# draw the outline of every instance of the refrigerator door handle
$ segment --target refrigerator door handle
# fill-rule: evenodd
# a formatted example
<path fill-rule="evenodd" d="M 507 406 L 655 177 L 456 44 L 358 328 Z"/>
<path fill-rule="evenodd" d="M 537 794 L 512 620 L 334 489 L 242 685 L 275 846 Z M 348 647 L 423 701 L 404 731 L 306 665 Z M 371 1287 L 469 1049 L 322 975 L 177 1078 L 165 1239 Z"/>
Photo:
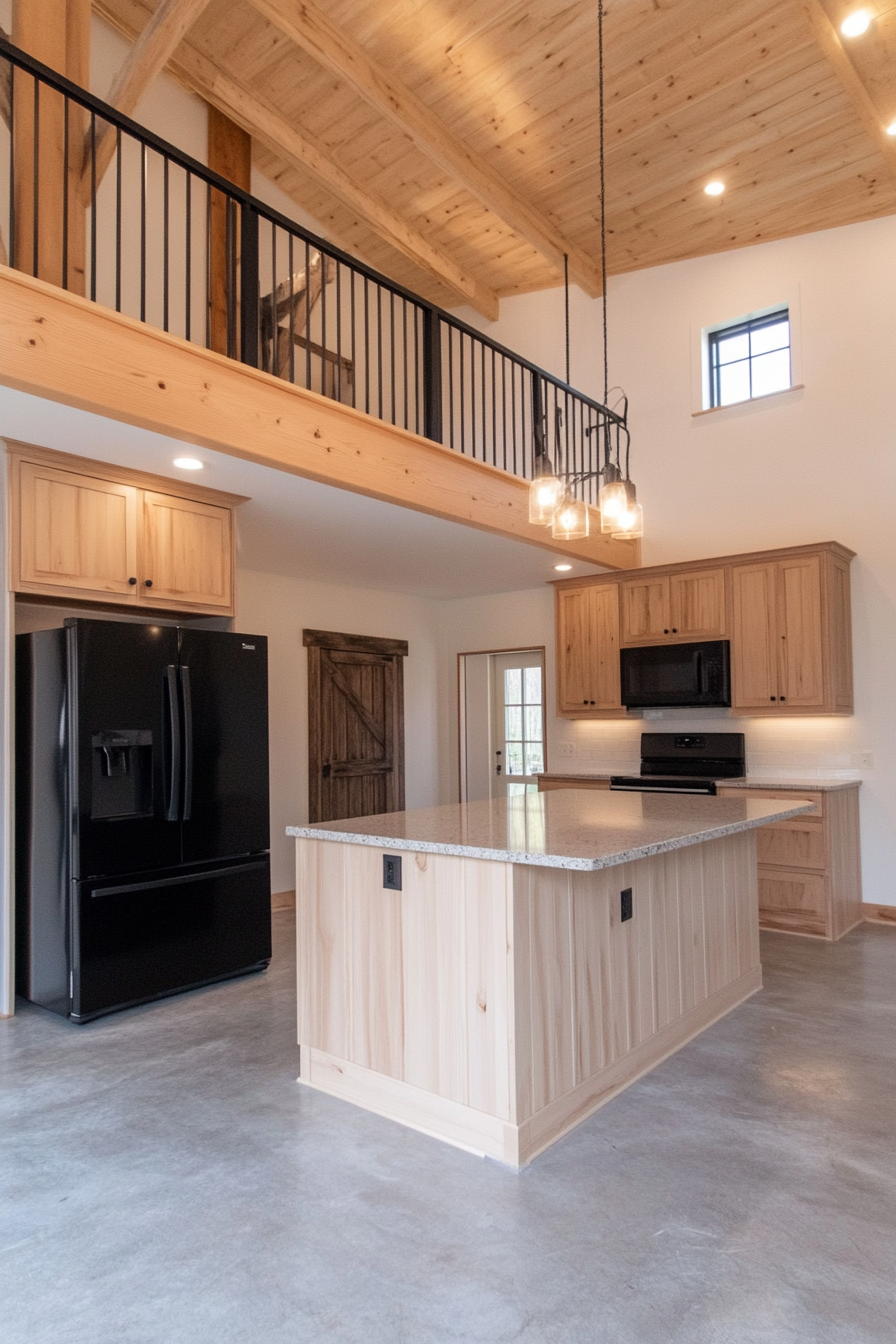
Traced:
<path fill-rule="evenodd" d="M 142 891 L 167 888 L 177 885 L 190 884 L 223 876 L 254 871 L 264 867 L 267 861 L 263 859 L 248 863 L 234 864 L 204 871 L 165 878 L 140 882 L 131 882 L 115 886 L 98 887 L 90 892 L 91 898 L 131 894 Z"/>
<path fill-rule="evenodd" d="M 179 799 L 181 768 L 181 742 L 180 721 L 177 686 L 177 670 L 174 664 L 169 664 L 166 669 L 171 748 L 169 788 L 169 795 L 166 812 L 166 819 L 170 822 L 179 821 Z"/>
<path fill-rule="evenodd" d="M 180 665 L 181 692 L 183 709 L 184 729 L 184 796 L 182 820 L 187 822 L 191 818 L 193 787 L 193 722 L 191 692 L 190 670 L 188 665 Z"/>

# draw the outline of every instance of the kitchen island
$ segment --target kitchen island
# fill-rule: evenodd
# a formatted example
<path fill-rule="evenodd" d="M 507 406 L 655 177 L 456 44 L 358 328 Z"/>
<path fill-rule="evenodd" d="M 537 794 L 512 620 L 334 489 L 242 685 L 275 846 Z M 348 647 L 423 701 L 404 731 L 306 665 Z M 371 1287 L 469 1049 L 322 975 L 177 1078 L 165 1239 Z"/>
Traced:
<path fill-rule="evenodd" d="M 760 988 L 755 828 L 810 811 L 812 802 L 568 790 L 288 828 L 297 841 L 298 1032 L 301 1082 L 480 1154 L 520 1167 L 613 1096 Z"/>

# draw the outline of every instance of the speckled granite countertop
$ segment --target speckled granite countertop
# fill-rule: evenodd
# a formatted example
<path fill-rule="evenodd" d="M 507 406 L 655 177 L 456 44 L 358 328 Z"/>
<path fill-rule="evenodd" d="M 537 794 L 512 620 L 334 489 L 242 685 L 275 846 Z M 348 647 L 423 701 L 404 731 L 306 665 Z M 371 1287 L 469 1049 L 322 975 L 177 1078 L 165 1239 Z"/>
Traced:
<path fill-rule="evenodd" d="M 802 790 L 821 792 L 843 790 L 861 786 L 862 781 L 858 779 L 827 778 L 805 779 L 776 778 L 750 775 L 746 777 L 723 779 L 717 779 L 719 787 L 745 789 L 758 788 L 798 792 Z M 597 772 L 572 774 L 553 771 L 546 771 L 536 777 L 563 781 L 586 780 L 609 781 L 612 775 L 626 773 L 620 770 L 611 772 Z M 632 774 L 639 773 L 635 769 Z"/>
<path fill-rule="evenodd" d="M 586 871 L 592 871 L 722 837 L 811 811 L 812 804 L 798 799 L 777 802 L 769 800 L 574 790 L 542 792 L 507 800 L 481 801 L 287 828 L 287 834 L 295 837 L 367 845 L 379 848 L 425 852 Z"/>

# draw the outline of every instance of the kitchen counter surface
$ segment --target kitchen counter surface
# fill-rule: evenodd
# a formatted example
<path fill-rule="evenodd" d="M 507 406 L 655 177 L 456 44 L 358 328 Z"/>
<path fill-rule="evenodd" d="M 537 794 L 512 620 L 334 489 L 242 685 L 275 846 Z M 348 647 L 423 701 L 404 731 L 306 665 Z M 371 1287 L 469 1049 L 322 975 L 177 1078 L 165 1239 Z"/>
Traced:
<path fill-rule="evenodd" d="M 769 800 L 572 790 L 529 794 L 507 800 L 487 800 L 287 828 L 292 837 L 583 871 L 594 871 L 735 834 L 812 811 L 812 803 L 795 798 L 782 803 Z"/>
<path fill-rule="evenodd" d="M 813 792 L 825 792 L 836 791 L 858 787 L 861 783 L 861 779 L 826 778 L 806 779 L 776 778 L 758 775 L 749 775 L 745 777 L 717 779 L 718 786 L 748 790 L 752 788 L 771 789 L 792 792 L 808 791 Z M 598 772 L 571 774 L 549 771 L 544 772 L 536 778 L 563 781 L 608 781 L 615 775 L 626 773 L 620 770 L 610 772 Z M 637 769 L 630 774 L 638 774 Z"/>

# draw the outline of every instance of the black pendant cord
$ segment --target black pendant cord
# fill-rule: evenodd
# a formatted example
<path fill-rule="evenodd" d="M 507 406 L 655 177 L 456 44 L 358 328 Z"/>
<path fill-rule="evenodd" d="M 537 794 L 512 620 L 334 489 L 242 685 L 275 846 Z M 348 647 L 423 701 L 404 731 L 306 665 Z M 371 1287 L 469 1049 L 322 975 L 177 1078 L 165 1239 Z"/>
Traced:
<path fill-rule="evenodd" d="M 598 0 L 598 81 L 599 103 L 599 185 L 600 207 L 601 276 L 603 339 L 603 373 L 604 377 L 603 404 L 607 407 L 609 390 L 608 365 L 607 275 L 606 250 L 605 158 L 604 50 L 604 38 L 603 31 L 604 9 L 603 0 Z M 605 419 L 605 464 L 609 465 L 611 458 L 611 441 L 609 421 Z"/>
<path fill-rule="evenodd" d="M 568 254 L 564 253 L 564 286 L 565 308 L 565 361 L 566 385 L 570 386 L 570 319 Z"/>

